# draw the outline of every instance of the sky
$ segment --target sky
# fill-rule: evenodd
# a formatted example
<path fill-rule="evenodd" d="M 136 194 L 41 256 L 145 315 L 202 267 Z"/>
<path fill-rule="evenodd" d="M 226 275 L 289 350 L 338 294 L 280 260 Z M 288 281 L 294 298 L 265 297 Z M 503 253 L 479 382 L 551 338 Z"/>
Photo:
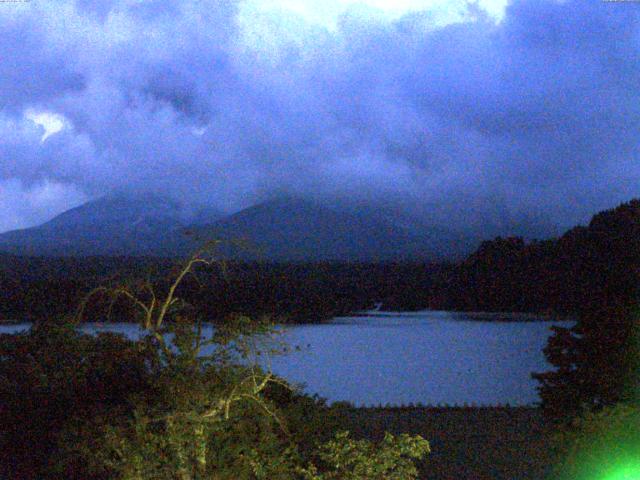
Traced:
<path fill-rule="evenodd" d="M 0 232 L 35 225 L 90 199 L 115 192 L 160 191 L 190 205 L 207 205 L 230 213 L 277 195 L 294 195 L 330 203 L 336 200 L 395 206 L 436 224 L 470 228 L 505 217 L 521 222 L 538 221 L 564 228 L 586 220 L 594 213 L 640 195 L 640 3 L 587 0 L 485 0 L 474 2 L 451 0 L 174 0 L 32 0 L 0 3 Z"/>

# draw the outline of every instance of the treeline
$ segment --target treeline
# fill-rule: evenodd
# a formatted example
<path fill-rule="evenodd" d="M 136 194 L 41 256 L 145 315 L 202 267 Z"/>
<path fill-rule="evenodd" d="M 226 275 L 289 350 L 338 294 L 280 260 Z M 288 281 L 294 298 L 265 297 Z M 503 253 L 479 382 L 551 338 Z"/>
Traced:
<path fill-rule="evenodd" d="M 397 263 L 347 263 L 325 262 L 291 264 L 255 262 L 251 263 L 227 262 L 224 269 L 218 264 L 200 270 L 181 285 L 181 297 L 198 308 L 207 319 L 217 321 L 232 313 L 241 313 L 251 316 L 272 315 L 279 321 L 314 322 L 372 307 L 379 301 L 385 310 L 416 310 L 426 308 L 463 311 L 528 312 L 575 318 L 615 299 L 628 298 L 634 291 L 640 263 L 639 232 L 640 200 L 633 201 L 595 215 L 589 225 L 575 227 L 556 239 L 526 242 L 520 237 L 499 238 L 483 242 L 475 252 L 459 264 Z M 124 279 L 151 280 L 157 283 L 170 278 L 172 270 L 180 262 L 166 259 L 131 257 L 25 257 L 0 255 L 0 320 L 39 320 L 70 312 L 91 289 L 108 281 L 120 281 Z"/>
<path fill-rule="evenodd" d="M 321 321 L 335 316 L 373 307 L 375 302 L 383 302 L 386 308 L 402 310 L 424 308 L 434 276 L 443 270 L 443 266 L 420 263 L 321 263 L 291 264 L 223 262 L 199 269 L 181 284 L 179 295 L 205 318 L 215 322 L 223 319 L 230 314 L 239 313 L 255 317 L 270 315 L 278 321 L 295 323 Z M 151 281 L 155 284 L 167 287 L 175 267 L 181 263 L 164 259 L 116 257 L 57 258 L 0 256 L 0 320 L 22 320 L 37 321 L 66 314 L 74 310 L 85 295 L 98 285 L 125 281 L 142 282 Z M 116 305 L 111 310 L 111 321 L 131 318 L 124 306 Z M 104 312 L 96 313 L 95 321 L 105 321 Z"/>
<path fill-rule="evenodd" d="M 594 215 L 588 225 L 575 227 L 556 239 L 526 243 L 521 237 L 499 238 L 485 242 L 463 262 L 444 269 L 435 280 L 429 293 L 429 304 L 432 308 L 474 311 L 511 311 L 548 313 L 551 318 L 567 317 L 577 321 L 571 328 L 553 327 L 554 332 L 543 352 L 554 370 L 534 373 L 545 412 L 568 422 L 577 415 L 615 405 L 622 401 L 638 402 L 640 388 L 640 256 L 640 200 L 636 199 Z"/>
<path fill-rule="evenodd" d="M 588 225 L 572 228 L 559 238 L 527 243 L 520 237 L 499 238 L 483 242 L 477 250 L 461 263 L 444 269 L 429 293 L 429 306 L 441 309 L 475 311 L 509 311 L 547 313 L 558 316 L 575 317 L 594 310 L 595 306 L 610 303 L 615 299 L 628 298 L 635 293 L 640 265 L 640 200 L 635 200 L 595 215 Z"/>

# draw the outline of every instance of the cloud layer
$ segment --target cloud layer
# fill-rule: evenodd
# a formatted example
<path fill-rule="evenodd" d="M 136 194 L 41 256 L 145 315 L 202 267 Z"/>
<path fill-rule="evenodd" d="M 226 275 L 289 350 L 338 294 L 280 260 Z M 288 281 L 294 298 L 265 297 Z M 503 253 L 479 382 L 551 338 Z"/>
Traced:
<path fill-rule="evenodd" d="M 390 19 L 362 6 L 345 11 L 331 31 L 292 12 L 259 11 L 233 1 L 63 0 L 0 5 L 0 231 L 30 225 L 87 199 L 118 190 L 161 190 L 186 201 L 232 211 L 277 194 L 292 194 L 324 199 L 338 198 L 397 205 L 430 222 L 478 229 L 484 221 L 524 222 L 543 218 L 562 227 L 587 219 L 589 214 L 640 194 L 640 53 L 639 10 L 635 5 L 579 0 L 514 0 L 499 23 L 472 4 L 459 22 L 444 25 L 427 10 Z M 30 120 L 34 112 L 48 112 L 63 120 L 65 128 L 41 141 L 46 129 Z"/>

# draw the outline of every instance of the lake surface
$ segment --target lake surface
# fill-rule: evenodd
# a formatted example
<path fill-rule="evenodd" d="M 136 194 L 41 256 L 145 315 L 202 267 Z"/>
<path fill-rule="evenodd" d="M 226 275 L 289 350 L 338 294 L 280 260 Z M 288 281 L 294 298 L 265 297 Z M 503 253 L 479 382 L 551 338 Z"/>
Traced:
<path fill-rule="evenodd" d="M 497 322 L 479 321 L 461 313 L 430 311 L 405 313 L 387 313 L 371 312 L 358 316 L 337 318 L 327 323 L 287 327 L 283 337 L 290 345 L 302 347 L 299 351 L 271 359 L 272 370 L 290 381 L 304 384 L 308 393 L 316 393 L 332 402 L 344 400 L 360 405 L 424 403 L 429 404 L 469 404 L 484 405 L 495 404 L 528 405 L 538 401 L 536 384 L 529 374 L 550 369 L 542 352 L 553 325 L 571 326 L 572 322 Z M 111 331 L 123 333 L 133 338 L 142 334 L 135 324 L 84 324 L 85 331 Z M 0 326 L 0 332 L 12 332 L 29 328 L 28 324 Z"/>

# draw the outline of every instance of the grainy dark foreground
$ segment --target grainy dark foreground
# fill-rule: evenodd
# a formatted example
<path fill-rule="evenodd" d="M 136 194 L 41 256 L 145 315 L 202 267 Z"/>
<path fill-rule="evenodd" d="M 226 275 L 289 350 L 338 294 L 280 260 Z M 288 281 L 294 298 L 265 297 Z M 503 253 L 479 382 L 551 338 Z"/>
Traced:
<path fill-rule="evenodd" d="M 382 439 L 384 432 L 420 434 L 431 443 L 432 452 L 424 466 L 421 478 L 431 480 L 457 479 L 462 480 L 535 480 L 545 479 L 554 461 L 549 444 L 552 425 L 537 408 L 519 407 L 472 408 L 450 408 L 409 407 L 405 408 L 368 408 L 346 409 L 343 426 L 357 435 L 373 439 Z"/>

